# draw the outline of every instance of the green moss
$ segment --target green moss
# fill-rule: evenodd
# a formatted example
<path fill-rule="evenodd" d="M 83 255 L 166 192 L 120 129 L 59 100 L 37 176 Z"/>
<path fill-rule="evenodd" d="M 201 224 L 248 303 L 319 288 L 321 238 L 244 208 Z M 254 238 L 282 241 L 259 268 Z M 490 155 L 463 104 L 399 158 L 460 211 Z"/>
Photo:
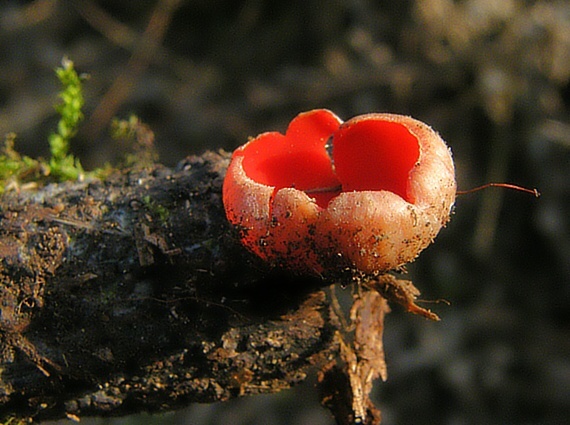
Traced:
<path fill-rule="evenodd" d="M 82 109 L 84 105 L 83 84 L 85 77 L 78 75 L 71 60 L 64 58 L 61 66 L 54 70 L 63 88 L 59 93 L 60 103 L 55 107 L 60 117 L 56 130 L 48 136 L 51 157 L 47 160 L 41 158 L 35 159 L 20 155 L 15 148 L 16 134 L 9 133 L 0 147 L 0 194 L 11 188 L 19 188 L 27 184 L 41 185 L 47 182 L 58 182 L 81 179 L 87 176 L 104 179 L 115 171 L 114 167 L 107 165 L 89 172 L 84 171 L 78 159 L 70 153 L 70 144 L 77 133 L 84 116 Z M 134 152 L 126 157 L 122 167 L 140 168 L 153 166 L 158 158 L 154 144 L 154 135 L 150 128 L 133 114 L 128 120 L 114 119 L 111 125 L 111 134 L 116 141 L 125 141 Z M 166 209 L 154 204 L 153 209 L 163 219 L 167 219 Z"/>
<path fill-rule="evenodd" d="M 146 207 L 153 213 L 157 215 L 162 223 L 166 224 L 168 220 L 170 215 L 168 209 L 152 200 L 149 196 L 145 196 L 142 200 Z"/>
<path fill-rule="evenodd" d="M 15 148 L 16 135 L 12 132 L 7 135 L 0 149 L 0 194 L 11 186 L 18 187 L 27 183 L 42 183 L 48 180 L 62 181 L 79 179 L 85 174 L 78 160 L 68 153 L 72 138 L 76 135 L 79 124 L 83 118 L 82 108 L 84 103 L 82 84 L 82 79 L 75 70 L 72 62 L 64 57 L 61 67 L 55 70 L 56 74 L 63 86 L 62 90 L 59 95 L 61 102 L 56 108 L 60 116 L 57 128 L 57 132 L 53 132 L 48 138 L 50 149 L 51 157 L 48 161 L 41 159 L 33 159 L 29 157 L 20 155 Z"/>
<path fill-rule="evenodd" d="M 48 172 L 47 168 L 39 161 L 26 156 L 21 156 L 14 148 L 16 136 L 13 132 L 6 135 L 3 145 L 0 148 L 0 194 L 4 193 L 5 190 L 11 186 L 18 187 L 21 181 L 35 180 L 39 178 L 43 175 Z"/>
<path fill-rule="evenodd" d="M 150 128 L 141 121 L 139 117 L 135 115 L 131 115 L 128 120 L 114 118 L 111 124 L 111 136 L 119 142 L 126 143 L 133 152 L 126 155 L 122 165 L 125 167 L 142 168 L 153 166 L 158 159 L 158 154 L 154 145 L 154 134 Z"/>
<path fill-rule="evenodd" d="M 84 173 L 83 169 L 78 159 L 69 154 L 69 149 L 72 138 L 76 135 L 79 124 L 83 119 L 83 114 L 82 110 L 84 102 L 82 83 L 82 79 L 77 73 L 71 60 L 64 58 L 62 62 L 62 67 L 56 69 L 56 74 L 61 83 L 63 88 L 59 95 L 62 101 L 56 108 L 60 116 L 57 128 L 57 132 L 51 133 L 48 139 L 50 147 L 51 157 L 49 162 L 50 172 L 52 175 L 61 181 L 68 180 L 75 180 L 81 177 Z"/>

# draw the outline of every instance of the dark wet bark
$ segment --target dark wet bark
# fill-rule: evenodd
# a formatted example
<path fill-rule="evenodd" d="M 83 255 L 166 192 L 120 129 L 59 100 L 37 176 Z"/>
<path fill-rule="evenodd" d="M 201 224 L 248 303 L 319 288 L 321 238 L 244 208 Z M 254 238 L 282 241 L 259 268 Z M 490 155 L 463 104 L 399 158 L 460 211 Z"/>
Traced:
<path fill-rule="evenodd" d="M 146 411 L 163 411 L 196 402 L 214 402 L 242 395 L 275 392 L 303 380 L 311 366 L 321 365 L 339 353 L 335 337 L 338 323 L 318 282 L 268 271 L 240 247 L 224 216 L 221 198 L 221 185 L 229 157 L 227 153 L 210 153 L 187 159 L 174 170 L 160 167 L 145 171 L 122 171 L 103 181 L 51 185 L 35 191 L 5 193 L 0 204 L 0 418 L 14 415 L 41 419 L 95 415 L 120 415 Z"/>

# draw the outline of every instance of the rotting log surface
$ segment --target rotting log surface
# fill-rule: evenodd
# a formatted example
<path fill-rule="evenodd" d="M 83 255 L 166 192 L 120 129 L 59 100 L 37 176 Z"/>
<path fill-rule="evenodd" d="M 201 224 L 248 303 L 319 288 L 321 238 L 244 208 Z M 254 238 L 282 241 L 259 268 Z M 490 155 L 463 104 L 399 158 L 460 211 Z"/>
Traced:
<path fill-rule="evenodd" d="M 221 186 L 230 155 L 210 152 L 198 157 L 189 157 L 173 170 L 158 166 L 152 170 L 118 172 L 106 180 L 51 185 L 36 191 L 7 192 L 0 201 L 0 419 L 15 415 L 41 420 L 90 415 L 114 415 L 173 409 L 194 402 L 220 401 L 241 395 L 274 392 L 302 381 L 310 367 L 323 364 L 339 353 L 334 336 L 338 325 L 318 282 L 268 272 L 240 247 L 225 218 L 221 200 Z"/>

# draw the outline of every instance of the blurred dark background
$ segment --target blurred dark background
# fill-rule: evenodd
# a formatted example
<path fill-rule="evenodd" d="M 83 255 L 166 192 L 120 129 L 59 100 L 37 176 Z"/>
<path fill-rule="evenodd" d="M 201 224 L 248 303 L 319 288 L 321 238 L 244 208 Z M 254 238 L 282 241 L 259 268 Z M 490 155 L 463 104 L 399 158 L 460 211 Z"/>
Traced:
<path fill-rule="evenodd" d="M 47 135 L 55 128 L 58 82 L 53 71 L 67 55 L 81 72 L 91 75 L 86 84 L 86 120 L 72 148 L 87 169 L 118 160 L 124 147 L 109 137 L 109 119 L 135 113 L 154 130 L 161 161 L 170 166 L 187 155 L 220 148 L 231 150 L 262 131 L 284 130 L 291 118 L 301 111 L 324 107 L 347 119 L 362 112 L 385 111 L 412 115 L 437 129 L 454 151 L 460 190 L 492 181 L 504 181 L 540 189 L 542 197 L 494 188 L 458 197 L 452 222 L 408 270 L 425 299 L 448 299 L 452 305 L 427 304 L 441 315 L 443 322 L 431 323 L 402 312 L 397 306 L 387 319 L 385 341 L 389 380 L 375 386 L 374 399 L 383 412 L 384 424 L 563 424 L 570 418 L 570 80 L 570 1 L 478 0 L 373 1 L 369 0 L 292 0 L 284 3 L 268 0 L 238 0 L 4 1 L 0 4 L 0 133 L 17 132 L 17 149 L 31 156 L 48 155 Z M 281 394 L 240 399 L 224 404 L 190 406 L 187 410 L 156 416 L 81 420 L 87 424 L 301 424 L 322 425 L 335 423 L 327 411 L 319 406 L 313 380 Z"/>

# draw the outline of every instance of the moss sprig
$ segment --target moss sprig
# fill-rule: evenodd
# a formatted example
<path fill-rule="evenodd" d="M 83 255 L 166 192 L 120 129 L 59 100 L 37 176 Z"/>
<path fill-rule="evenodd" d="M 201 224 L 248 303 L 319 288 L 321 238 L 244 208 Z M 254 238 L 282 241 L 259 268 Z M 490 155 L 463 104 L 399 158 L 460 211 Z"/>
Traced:
<path fill-rule="evenodd" d="M 3 145 L 0 148 L 0 194 L 4 193 L 5 190 L 10 187 L 17 187 L 21 181 L 25 181 L 29 179 L 37 179 L 48 171 L 46 166 L 42 166 L 41 162 L 27 156 L 21 156 L 14 148 L 16 137 L 16 133 L 8 133 L 5 137 Z"/>
<path fill-rule="evenodd" d="M 64 88 L 59 95 L 62 102 L 55 107 L 60 115 L 60 119 L 57 126 L 57 132 L 50 133 L 49 141 L 51 156 L 49 163 L 50 174 L 61 180 L 75 180 L 84 176 L 84 171 L 78 159 L 69 153 L 69 149 L 72 138 L 77 134 L 79 123 L 83 120 L 84 116 L 82 110 L 84 102 L 82 79 L 77 73 L 71 60 L 65 57 L 62 61 L 62 66 L 56 69 L 56 74 Z"/>
<path fill-rule="evenodd" d="M 61 66 L 55 69 L 56 75 L 63 87 L 58 95 L 60 102 L 55 108 L 60 117 L 55 131 L 48 136 L 50 159 L 35 159 L 19 154 L 15 148 L 16 134 L 11 132 L 5 136 L 4 143 L 0 143 L 0 195 L 7 190 L 36 187 L 48 182 L 61 182 L 71 180 L 82 180 L 87 177 L 104 178 L 114 171 L 114 167 L 107 165 L 88 172 L 84 170 L 79 160 L 70 153 L 70 146 L 84 118 L 83 109 L 84 104 L 83 83 L 86 77 L 77 73 L 71 60 L 64 57 Z M 137 117 L 133 115 L 127 120 L 114 119 L 111 128 L 114 140 L 126 140 L 135 153 L 126 156 L 123 167 L 137 168 L 151 166 L 157 161 L 158 156 L 154 143 L 154 132 Z"/>
<path fill-rule="evenodd" d="M 56 132 L 52 132 L 48 138 L 51 157 L 47 160 L 41 158 L 35 159 L 19 154 L 15 147 L 16 133 L 9 133 L 5 136 L 4 143 L 0 145 L 0 195 L 10 188 L 19 188 L 25 185 L 37 185 L 42 182 L 53 180 L 58 181 L 75 180 L 83 178 L 85 173 L 78 159 L 69 153 L 71 141 L 77 133 L 79 125 L 83 118 L 83 112 L 84 100 L 82 83 L 83 77 L 78 75 L 71 60 L 64 58 L 61 67 L 56 68 L 55 72 L 63 87 L 59 95 L 61 103 L 57 105 L 56 109 L 60 116 Z"/>

